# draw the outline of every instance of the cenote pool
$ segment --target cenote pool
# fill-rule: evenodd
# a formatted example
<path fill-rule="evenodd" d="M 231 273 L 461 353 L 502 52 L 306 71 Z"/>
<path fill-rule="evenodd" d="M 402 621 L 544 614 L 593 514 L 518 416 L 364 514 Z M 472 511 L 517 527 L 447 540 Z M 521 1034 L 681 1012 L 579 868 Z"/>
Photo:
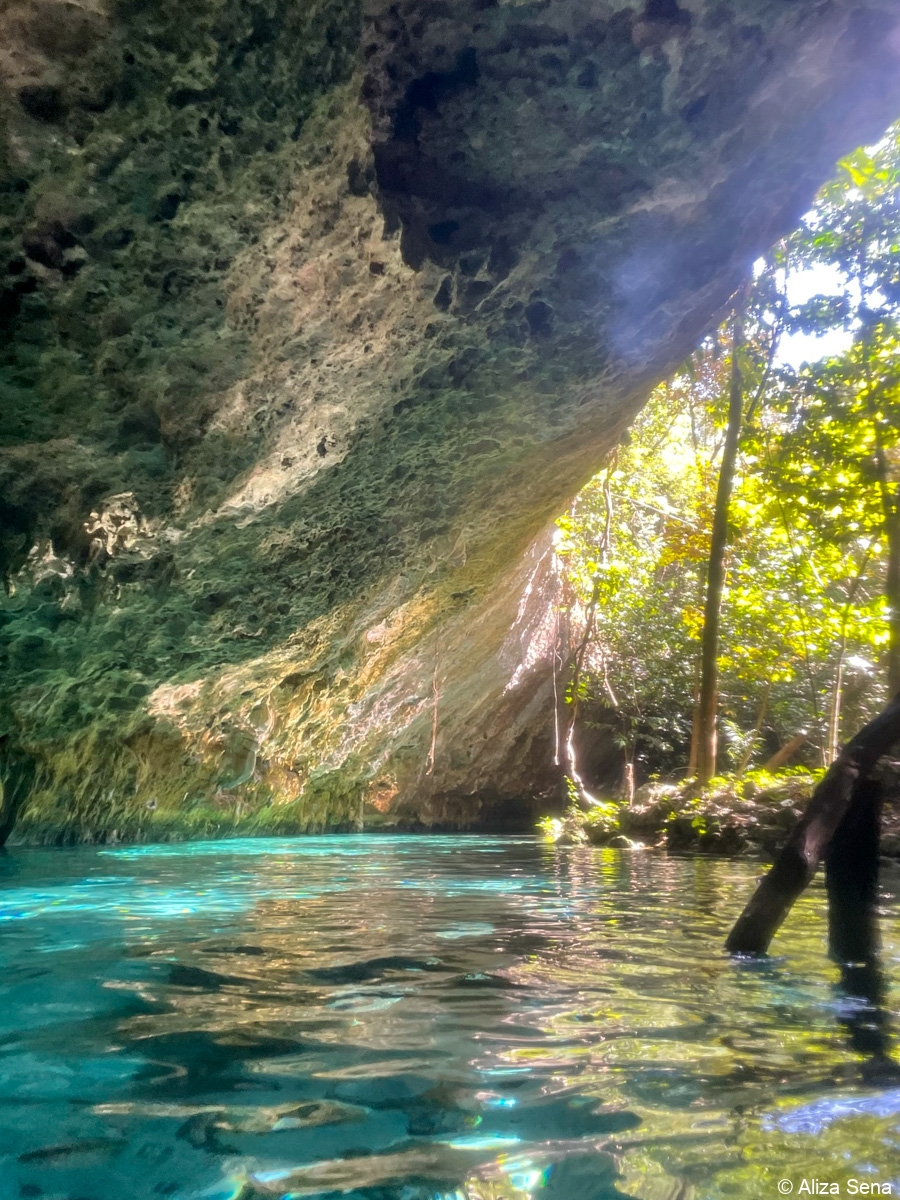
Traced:
<path fill-rule="evenodd" d="M 594 1200 L 623 1196 L 652 1200 L 777 1196 L 779 1181 L 821 1180 L 891 1183 L 900 1195 L 900 1073 L 891 1068 L 891 1014 L 850 996 L 824 955 L 823 894 L 815 890 L 799 904 L 764 963 L 731 963 L 720 946 L 759 869 L 751 863 L 675 859 L 588 848 L 549 849 L 532 839 L 357 837 L 63 850 L 13 849 L 0 858 L 0 1196 L 77 1200 L 336 1198 L 362 1200 Z M 884 902 L 886 1010 L 900 971 L 898 873 L 886 870 Z"/>

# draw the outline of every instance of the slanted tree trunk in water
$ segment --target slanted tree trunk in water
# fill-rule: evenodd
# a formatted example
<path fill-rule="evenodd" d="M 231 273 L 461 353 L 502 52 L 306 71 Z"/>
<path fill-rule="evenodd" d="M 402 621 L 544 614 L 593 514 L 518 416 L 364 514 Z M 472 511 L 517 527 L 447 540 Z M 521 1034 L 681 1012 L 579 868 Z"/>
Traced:
<path fill-rule="evenodd" d="M 733 327 L 731 377 L 727 428 L 718 482 L 709 554 L 700 661 L 701 665 L 700 693 L 696 711 L 696 741 L 697 777 L 700 784 L 705 784 L 715 775 L 717 750 L 718 665 L 720 611 L 725 577 L 725 557 L 728 541 L 728 517 L 741 429 L 743 401 L 743 383 L 740 364 L 740 358 L 744 337 L 743 325 L 746 290 L 742 289 L 737 299 Z"/>
<path fill-rule="evenodd" d="M 726 940 L 726 948 L 730 953 L 763 954 L 795 901 L 813 877 L 820 862 L 845 817 L 852 801 L 866 801 L 866 789 L 859 786 L 868 776 L 881 756 L 900 740 L 900 696 L 899 692 L 883 711 L 848 743 L 815 790 L 807 808 L 769 872 L 763 879 Z"/>

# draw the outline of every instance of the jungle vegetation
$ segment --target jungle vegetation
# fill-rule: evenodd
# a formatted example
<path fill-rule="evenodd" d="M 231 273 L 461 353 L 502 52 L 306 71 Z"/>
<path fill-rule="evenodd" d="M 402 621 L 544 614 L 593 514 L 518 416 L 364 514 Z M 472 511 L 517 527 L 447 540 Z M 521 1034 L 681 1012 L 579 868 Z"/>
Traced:
<path fill-rule="evenodd" d="M 900 124 L 877 145 L 844 158 L 797 230 L 757 263 L 751 280 L 732 300 L 732 310 L 676 374 L 658 388 L 628 434 L 559 523 L 558 549 L 568 584 L 574 663 L 568 695 L 571 718 L 606 729 L 621 749 L 623 792 L 652 773 L 695 779 L 701 787 L 718 774 L 799 762 L 818 769 L 833 761 L 843 739 L 870 718 L 900 686 Z"/>

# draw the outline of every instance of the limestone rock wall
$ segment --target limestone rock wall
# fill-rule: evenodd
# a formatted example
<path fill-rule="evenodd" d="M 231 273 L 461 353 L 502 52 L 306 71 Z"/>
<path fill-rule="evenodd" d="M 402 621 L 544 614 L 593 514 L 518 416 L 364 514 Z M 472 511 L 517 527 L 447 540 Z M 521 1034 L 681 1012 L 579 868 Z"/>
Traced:
<path fill-rule="evenodd" d="M 894 2 L 747 0 L 373 0 L 362 10 L 344 0 L 149 0 L 115 4 L 17 0 L 3 10 L 0 61 L 0 561 L 9 591 L 0 605 L 0 771 L 26 837 L 153 836 L 230 828 L 294 829 L 390 823 L 485 827 L 527 821 L 531 802 L 553 783 L 553 571 L 547 524 L 602 459 L 654 383 L 711 323 L 753 258 L 794 222 L 839 154 L 878 134 L 900 111 L 900 11 Z"/>

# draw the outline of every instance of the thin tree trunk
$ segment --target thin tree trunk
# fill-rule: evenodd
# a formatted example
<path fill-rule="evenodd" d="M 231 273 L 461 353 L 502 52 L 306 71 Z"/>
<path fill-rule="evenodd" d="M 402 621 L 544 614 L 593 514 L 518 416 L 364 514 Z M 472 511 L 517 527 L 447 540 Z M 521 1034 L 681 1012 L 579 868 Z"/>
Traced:
<path fill-rule="evenodd" d="M 757 747 L 759 737 L 767 712 L 771 689 L 771 680 L 766 686 L 758 712 L 753 732 L 753 738 L 749 742 L 749 747 L 744 753 L 736 769 L 735 773 L 738 778 L 742 777 Z"/>
<path fill-rule="evenodd" d="M 687 777 L 691 779 L 696 777 L 698 764 L 700 723 L 699 716 L 699 660 L 698 664 L 698 676 L 694 683 L 693 694 L 691 737 L 687 773 Z"/>
<path fill-rule="evenodd" d="M 877 447 L 876 457 L 884 518 L 882 527 L 887 544 L 887 563 L 884 593 L 888 608 L 889 634 L 888 659 L 887 669 L 889 690 L 892 694 L 900 685 L 900 484 L 892 486 L 888 461 L 883 446 L 881 431 L 876 419 L 875 428 Z"/>
<path fill-rule="evenodd" d="M 889 613 L 888 688 L 891 695 L 900 685 L 900 482 L 892 486 L 890 466 L 885 448 L 883 434 L 884 416 L 879 412 L 875 398 L 876 389 L 872 378 L 869 340 L 866 335 L 863 340 L 864 363 L 868 385 L 868 406 L 875 436 L 877 473 L 884 517 L 882 527 L 887 543 L 888 554 L 885 587 L 885 597 Z M 859 275 L 861 291 L 860 296 L 865 300 L 864 272 L 861 266 Z"/>
<path fill-rule="evenodd" d="M 843 675 L 845 644 L 842 644 L 839 655 L 829 716 L 827 747 L 827 765 L 832 762 L 838 757 L 843 685 Z"/>
<path fill-rule="evenodd" d="M 695 779 L 697 775 L 699 756 L 700 719 L 699 714 L 701 671 L 700 656 L 696 655 L 693 666 L 692 688 L 691 733 L 687 774 L 688 779 Z M 698 601 L 701 606 L 705 603 L 705 580 L 699 590 Z"/>
<path fill-rule="evenodd" d="M 828 715 L 828 745 L 825 766 L 834 761 L 840 748 L 841 724 L 841 705 L 844 701 L 844 663 L 847 653 L 847 621 L 859 588 L 859 584 L 863 582 L 863 572 L 876 541 L 873 537 L 867 546 L 849 588 L 841 613 L 841 633 L 838 651 L 838 667 L 835 672 L 834 685 L 834 692 Z M 895 691 L 900 689 L 900 678 L 889 690 L 888 695 L 893 696 Z M 888 576 L 890 576 L 890 567 L 888 563 Z"/>
<path fill-rule="evenodd" d="M 804 732 L 795 735 L 778 750 L 763 765 L 762 770 L 772 773 L 787 762 L 808 740 L 808 735 Z"/>
<path fill-rule="evenodd" d="M 868 562 L 875 539 L 874 536 L 867 546 L 848 591 L 842 611 L 838 659 L 834 689 L 829 714 L 828 737 L 825 767 L 837 758 L 839 750 L 844 668 L 847 644 L 847 625 L 850 611 L 863 577 L 863 573 Z M 900 687 L 900 681 L 892 690 L 890 695 Z"/>
<path fill-rule="evenodd" d="M 889 610 L 888 688 L 892 695 L 900 686 L 900 483 L 894 489 L 892 499 L 892 509 L 886 522 L 888 554 L 885 594 Z"/>
<path fill-rule="evenodd" d="M 718 665 L 720 612 L 725 578 L 725 558 L 728 541 L 728 516 L 741 429 L 743 398 L 743 383 L 740 365 L 740 356 L 744 339 L 744 312 L 746 292 L 743 288 L 737 301 L 733 326 L 731 379 L 727 427 L 718 482 L 710 546 L 700 661 L 701 667 L 700 693 L 697 710 L 697 780 L 702 787 L 715 775 L 717 751 Z"/>
<path fill-rule="evenodd" d="M 774 935 L 797 898 L 812 879 L 823 856 L 853 801 L 865 798 L 865 792 L 856 788 L 859 782 L 866 779 L 881 756 L 900 740 L 900 696 L 899 692 L 883 711 L 848 743 L 815 790 L 806 810 L 729 935 L 725 948 L 731 953 L 764 954 Z"/>
<path fill-rule="evenodd" d="M 623 783 L 624 781 L 624 796 L 627 804 L 631 805 L 634 800 L 635 789 L 634 768 L 633 760 L 629 757 L 625 761 Z"/>

